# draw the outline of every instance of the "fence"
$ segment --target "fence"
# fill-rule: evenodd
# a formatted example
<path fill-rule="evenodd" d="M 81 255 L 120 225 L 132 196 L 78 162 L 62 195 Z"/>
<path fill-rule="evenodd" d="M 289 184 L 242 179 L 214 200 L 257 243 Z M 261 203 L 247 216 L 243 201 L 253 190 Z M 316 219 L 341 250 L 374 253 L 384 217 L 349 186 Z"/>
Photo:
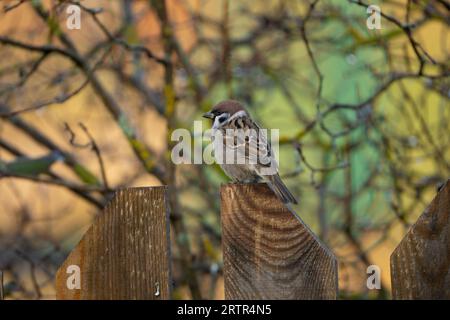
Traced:
<path fill-rule="evenodd" d="M 224 285 L 226 299 L 337 299 L 338 279 L 337 260 L 333 254 L 294 213 L 284 206 L 264 184 L 228 184 L 221 188 L 221 208 Z M 57 272 L 56 287 L 58 299 L 170 299 L 171 291 L 169 226 L 166 187 L 149 187 L 121 190 L 99 216 Z M 450 180 L 448 180 L 418 220 L 412 227 L 391 256 L 393 299 L 450 299 Z"/>
<path fill-rule="evenodd" d="M 0 271 L 0 300 L 3 300 L 4 299 L 3 284 L 3 273 L 4 272 Z"/>
<path fill-rule="evenodd" d="M 391 256 L 391 275 L 393 294 L 393 298 L 404 299 L 450 299 L 450 180 L 448 180 L 438 193 L 431 203 L 408 232 Z"/>
<path fill-rule="evenodd" d="M 56 274 L 56 299 L 170 299 L 170 258 L 168 210 L 166 202 L 166 195 L 167 191 L 165 187 L 152 187 L 150 188 L 135 188 L 118 191 L 115 196 L 65 261 Z"/>

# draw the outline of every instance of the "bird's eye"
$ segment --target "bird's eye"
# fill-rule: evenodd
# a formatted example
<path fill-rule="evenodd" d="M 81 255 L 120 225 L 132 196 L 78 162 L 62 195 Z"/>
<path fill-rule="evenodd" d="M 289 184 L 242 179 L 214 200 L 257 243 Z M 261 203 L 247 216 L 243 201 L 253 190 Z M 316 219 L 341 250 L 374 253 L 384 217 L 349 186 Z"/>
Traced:
<path fill-rule="evenodd" d="M 218 121 L 221 123 L 225 122 L 228 118 L 229 117 L 227 113 L 223 113 L 225 114 L 220 114 L 222 115 L 218 116 Z"/>

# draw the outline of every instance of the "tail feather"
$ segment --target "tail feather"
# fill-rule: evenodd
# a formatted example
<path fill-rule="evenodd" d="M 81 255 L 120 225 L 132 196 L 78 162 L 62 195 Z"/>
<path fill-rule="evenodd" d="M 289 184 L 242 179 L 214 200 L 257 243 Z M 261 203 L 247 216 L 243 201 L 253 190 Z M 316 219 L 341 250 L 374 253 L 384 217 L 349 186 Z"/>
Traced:
<path fill-rule="evenodd" d="M 282 181 L 279 175 L 275 174 L 276 175 L 265 176 L 269 186 L 280 199 L 284 203 L 289 203 L 298 204 L 298 203 L 296 199 L 291 193 Z"/>

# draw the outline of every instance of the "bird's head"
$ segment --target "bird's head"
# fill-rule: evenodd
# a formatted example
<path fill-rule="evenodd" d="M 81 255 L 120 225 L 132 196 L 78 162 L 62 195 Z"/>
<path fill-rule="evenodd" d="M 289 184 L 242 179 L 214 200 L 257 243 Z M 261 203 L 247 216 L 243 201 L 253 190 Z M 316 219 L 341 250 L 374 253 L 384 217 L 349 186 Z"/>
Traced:
<path fill-rule="evenodd" d="M 226 122 L 229 118 L 239 112 L 247 114 L 246 110 L 240 102 L 233 100 L 226 100 L 217 104 L 208 112 L 202 115 L 204 117 L 213 120 L 215 124 L 222 124 Z"/>

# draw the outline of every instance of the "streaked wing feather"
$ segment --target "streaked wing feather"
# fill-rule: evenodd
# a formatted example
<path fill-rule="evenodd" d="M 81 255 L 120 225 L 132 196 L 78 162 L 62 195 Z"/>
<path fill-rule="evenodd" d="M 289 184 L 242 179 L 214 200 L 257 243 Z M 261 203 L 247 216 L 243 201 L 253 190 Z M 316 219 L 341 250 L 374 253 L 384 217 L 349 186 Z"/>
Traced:
<path fill-rule="evenodd" d="M 257 124 L 247 117 L 240 117 L 235 119 L 223 127 L 223 131 L 225 142 L 225 148 L 233 152 L 237 153 L 238 157 L 243 157 L 247 162 L 251 159 L 257 159 L 259 165 L 263 166 L 270 167 L 271 163 L 273 164 L 275 160 L 269 143 L 265 134 L 261 130 L 261 134 L 257 134 L 260 132 L 260 128 Z M 226 134 L 226 129 L 236 129 L 242 129 L 246 133 L 243 135 L 235 134 L 233 135 Z M 248 142 L 246 140 L 248 136 Z"/>

